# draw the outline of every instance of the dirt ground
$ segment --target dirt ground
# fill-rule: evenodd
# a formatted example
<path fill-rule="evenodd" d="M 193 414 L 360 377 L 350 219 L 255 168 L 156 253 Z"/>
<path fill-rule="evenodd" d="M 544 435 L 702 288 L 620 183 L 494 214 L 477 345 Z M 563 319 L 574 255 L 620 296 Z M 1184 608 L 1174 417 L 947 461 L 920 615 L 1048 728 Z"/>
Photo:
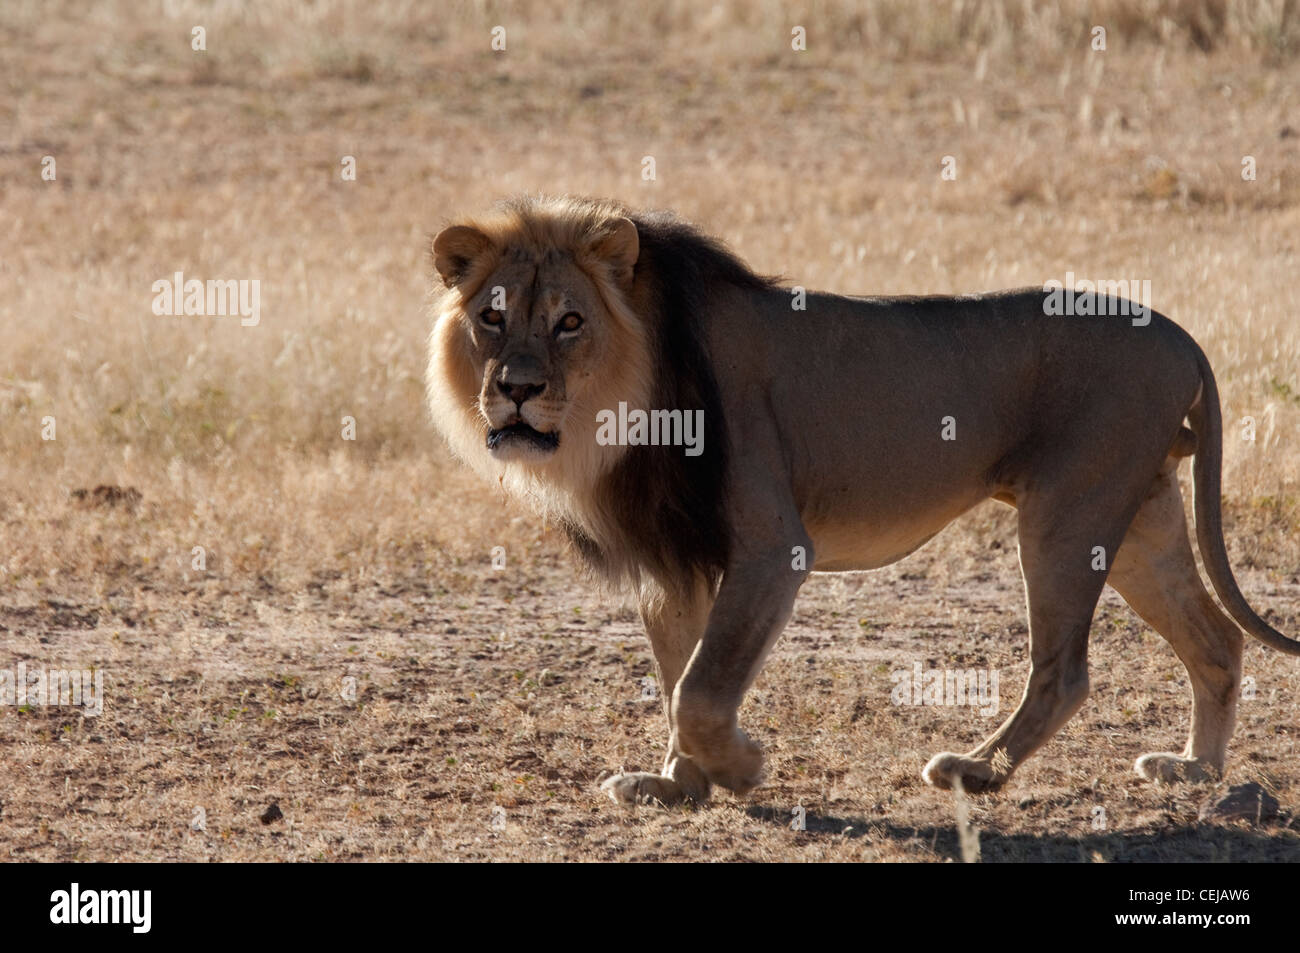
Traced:
<path fill-rule="evenodd" d="M 934 751 L 975 745 L 993 722 L 970 708 L 891 706 L 889 672 L 913 666 L 996 669 L 1013 704 L 1027 670 L 1022 593 L 1006 533 L 995 534 L 981 568 L 945 576 L 940 556 L 869 576 L 813 577 L 780 646 L 745 703 L 741 721 L 768 749 L 770 781 L 744 800 L 724 794 L 702 809 L 620 808 L 599 795 L 598 783 L 612 768 L 657 769 L 666 732 L 658 700 L 643 698 L 652 659 L 632 613 L 597 602 L 558 558 L 508 579 L 488 568 L 472 572 L 458 593 L 416 580 L 384 580 L 340 587 L 325 578 L 302 593 L 233 594 L 203 608 L 197 586 L 164 595 L 143 586 L 92 599 L 70 594 L 2 611 L 6 644 L 24 638 L 16 657 L 98 658 L 108 673 L 106 710 L 94 719 L 47 707 L 7 716 L 7 766 L 18 787 L 1 805 L 9 859 L 114 860 L 639 859 L 934 861 L 961 859 L 952 796 L 929 790 L 918 774 Z M 970 813 L 985 861 L 1289 860 L 1297 856 L 1295 700 L 1300 678 L 1292 661 L 1251 645 L 1245 669 L 1259 685 L 1254 702 L 1244 702 L 1226 784 L 1263 782 L 1287 808 L 1277 822 L 1199 823 L 1196 811 L 1218 788 L 1153 786 L 1132 774 L 1132 761 L 1144 751 L 1180 748 L 1190 709 L 1185 674 L 1167 646 L 1109 594 L 1093 631 L 1093 695 L 1079 715 L 996 796 L 971 798 Z M 1285 629 L 1300 623 L 1300 579 L 1246 575 L 1247 592 Z M 284 818 L 268 825 L 259 818 L 274 803 Z M 344 697 L 348 676 L 356 679 L 354 700 Z M 806 831 L 791 830 L 802 806 Z M 191 830 L 200 807 L 206 830 Z"/>
<path fill-rule="evenodd" d="M 7 860 L 559 860 L 962 861 L 957 801 L 919 778 L 932 753 L 974 747 L 1017 702 L 1027 671 L 1027 632 L 1011 510 L 989 502 L 903 562 L 871 574 L 814 576 L 741 713 L 741 725 L 767 749 L 768 781 L 743 800 L 722 792 L 703 808 L 617 807 L 598 788 L 611 771 L 659 768 L 667 733 L 648 646 L 632 608 L 602 595 L 576 571 L 555 530 L 462 470 L 439 444 L 422 401 L 429 236 L 453 217 L 516 191 L 579 192 L 675 210 L 723 237 L 758 270 L 850 294 L 973 292 L 1078 276 L 1150 278 L 1156 307 L 1191 330 L 1214 363 L 1224 397 L 1226 530 L 1233 564 L 1250 602 L 1283 632 L 1300 632 L 1300 60 L 1300 27 L 1260 5 L 1227 3 L 819 4 L 795 13 L 776 5 L 666 3 L 646 19 L 629 5 L 456 4 L 437 14 L 416 2 L 4 5 L 0 9 L 0 667 L 95 669 L 104 675 L 104 711 L 0 704 L 0 858 Z M 1132 772 L 1140 753 L 1183 748 L 1191 707 L 1186 674 L 1169 647 L 1108 590 L 1094 618 L 1089 702 L 999 793 L 965 802 L 982 861 L 1282 861 L 1300 858 L 1300 662 L 1248 642 L 1246 699 L 1220 784 L 1153 786 Z M 175 274 L 262 281 L 262 320 L 152 314 L 152 282 Z M 998 673 L 999 709 L 893 704 L 894 673 L 917 667 Z M 1202 805 L 1248 782 L 1277 798 L 1277 816 L 1201 820 Z M 1088 48 L 1095 23 L 1109 26 L 1106 52 Z M 792 26 L 807 26 L 808 50 L 790 50 Z M 495 25 L 506 27 L 507 50 L 490 49 Z"/>

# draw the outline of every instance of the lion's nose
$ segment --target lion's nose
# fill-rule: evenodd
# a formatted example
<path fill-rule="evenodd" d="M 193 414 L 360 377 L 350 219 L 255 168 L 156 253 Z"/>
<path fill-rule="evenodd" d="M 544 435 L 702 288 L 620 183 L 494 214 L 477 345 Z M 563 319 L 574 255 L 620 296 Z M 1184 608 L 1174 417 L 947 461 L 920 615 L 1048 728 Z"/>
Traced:
<path fill-rule="evenodd" d="M 520 408 L 529 399 L 542 393 L 546 386 L 545 382 L 539 383 L 530 383 L 514 384 L 503 381 L 497 381 L 497 389 Z"/>

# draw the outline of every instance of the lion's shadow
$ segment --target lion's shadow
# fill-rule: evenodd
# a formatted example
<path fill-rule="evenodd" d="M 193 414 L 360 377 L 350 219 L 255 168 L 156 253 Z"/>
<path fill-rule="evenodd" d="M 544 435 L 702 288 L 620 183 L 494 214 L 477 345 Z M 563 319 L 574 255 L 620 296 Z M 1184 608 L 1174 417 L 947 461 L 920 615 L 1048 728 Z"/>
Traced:
<path fill-rule="evenodd" d="M 1076 836 L 1058 833 L 1007 833 L 979 830 L 980 861 L 987 863 L 1206 862 L 1263 863 L 1300 861 L 1300 852 L 1294 830 L 1284 834 L 1285 822 L 1261 828 L 1213 824 L 1192 824 L 1184 828 L 1142 833 L 1089 831 Z M 805 829 L 799 835 L 815 839 L 872 837 L 892 843 L 916 860 L 962 861 L 962 851 L 955 825 L 921 827 L 898 824 L 887 818 L 847 817 L 808 811 L 803 819 Z M 745 811 L 753 819 L 787 828 L 793 823 L 789 810 L 755 805 Z"/>

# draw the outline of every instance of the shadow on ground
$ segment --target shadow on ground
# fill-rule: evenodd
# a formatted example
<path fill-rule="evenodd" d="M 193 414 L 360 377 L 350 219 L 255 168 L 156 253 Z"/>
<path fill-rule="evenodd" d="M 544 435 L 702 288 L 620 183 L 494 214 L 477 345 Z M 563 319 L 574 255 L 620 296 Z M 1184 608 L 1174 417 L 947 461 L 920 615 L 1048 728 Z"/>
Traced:
<path fill-rule="evenodd" d="M 996 831 L 979 831 L 980 860 L 985 863 L 1012 862 L 1084 863 L 1181 862 L 1263 863 L 1300 861 L 1300 833 L 1288 828 L 1289 818 L 1283 817 L 1281 822 L 1257 828 L 1227 824 L 1197 824 L 1181 829 L 1139 832 L 1102 832 L 1076 837 L 1057 834 L 1002 834 Z M 956 827 L 902 826 L 880 818 L 847 817 L 810 813 L 805 817 L 806 835 L 815 838 L 859 838 L 868 836 L 889 841 L 906 851 L 934 855 L 935 859 L 961 862 L 962 856 Z M 790 812 L 769 807 L 751 806 L 745 813 L 757 820 L 787 828 L 791 823 Z"/>

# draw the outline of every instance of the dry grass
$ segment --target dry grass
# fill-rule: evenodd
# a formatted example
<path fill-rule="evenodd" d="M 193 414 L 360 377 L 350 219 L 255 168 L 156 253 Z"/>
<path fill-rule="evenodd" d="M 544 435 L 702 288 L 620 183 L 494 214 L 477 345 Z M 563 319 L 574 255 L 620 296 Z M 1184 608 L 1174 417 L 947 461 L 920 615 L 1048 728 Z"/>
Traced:
<path fill-rule="evenodd" d="M 988 725 L 967 709 L 891 709 L 887 671 L 917 659 L 997 666 L 1009 696 L 1025 673 L 1022 599 L 1006 515 L 981 509 L 904 565 L 869 577 L 815 579 L 742 717 L 768 747 L 772 780 L 754 799 L 688 812 L 624 814 L 593 793 L 601 770 L 654 764 L 665 740 L 658 706 L 637 701 L 650 656 L 629 611 L 600 605 L 560 557 L 555 534 L 447 461 L 421 405 L 428 235 L 449 218 L 515 191 L 572 191 L 673 208 L 723 236 L 757 268 L 812 286 L 859 293 L 976 291 L 1077 276 L 1150 278 L 1155 306 L 1193 331 L 1217 368 L 1228 421 L 1258 420 L 1255 443 L 1228 436 L 1225 476 L 1231 551 L 1253 601 L 1292 633 L 1300 629 L 1300 298 L 1294 281 L 1300 242 L 1300 12 L 1284 2 L 829 3 L 660 4 L 647 20 L 633 5 L 468 3 L 190 3 L 7 4 L 0 8 L 0 526 L 0 663 L 97 664 L 108 672 L 108 710 L 98 722 L 58 710 L 0 711 L 0 765 L 14 781 L 0 798 L 0 848 L 11 858 L 725 858 L 944 859 L 960 857 L 951 800 L 924 789 L 917 772 L 932 751 L 975 741 Z M 1266 858 L 1295 847 L 1294 833 L 1196 825 L 1192 792 L 1144 787 L 1128 774 L 1138 752 L 1179 745 L 1189 709 L 1184 674 L 1165 645 L 1110 596 L 1098 615 L 1093 700 L 1002 797 L 970 799 L 983 859 Z M 1229 780 L 1262 777 L 1294 805 L 1297 665 L 1252 646 L 1247 659 L 1260 699 L 1244 707 Z M 178 270 L 193 278 L 260 278 L 262 319 L 154 316 L 151 283 Z M 104 484 L 138 489 L 139 503 L 95 507 L 72 494 Z M 263 828 L 256 816 L 277 799 L 290 823 Z M 788 830 L 791 806 L 808 806 L 808 832 Z M 1108 27 L 1107 52 L 1087 48 L 1095 23 Z M 355 704 L 338 697 L 346 675 L 361 682 Z M 808 51 L 789 49 L 793 25 L 807 27 Z M 507 52 L 489 50 L 492 26 L 507 28 Z M 193 25 L 206 26 L 207 52 L 190 50 Z M 341 156 L 357 157 L 357 181 L 341 180 Z M 491 547 L 506 547 L 507 571 L 490 570 Z M 1258 179 L 1241 180 L 1242 156 L 1255 156 Z M 57 180 L 40 179 L 44 155 L 56 157 Z M 1089 824 L 1098 803 L 1110 817 L 1105 832 Z M 938 175 L 946 155 L 957 159 L 956 181 Z M 206 571 L 191 570 L 193 546 L 205 548 Z M 640 177 L 645 155 L 655 156 L 657 180 Z M 491 827 L 492 806 L 506 807 L 506 829 Z M 356 440 L 341 439 L 343 417 L 356 418 Z M 209 830 L 188 828 L 201 804 Z"/>

